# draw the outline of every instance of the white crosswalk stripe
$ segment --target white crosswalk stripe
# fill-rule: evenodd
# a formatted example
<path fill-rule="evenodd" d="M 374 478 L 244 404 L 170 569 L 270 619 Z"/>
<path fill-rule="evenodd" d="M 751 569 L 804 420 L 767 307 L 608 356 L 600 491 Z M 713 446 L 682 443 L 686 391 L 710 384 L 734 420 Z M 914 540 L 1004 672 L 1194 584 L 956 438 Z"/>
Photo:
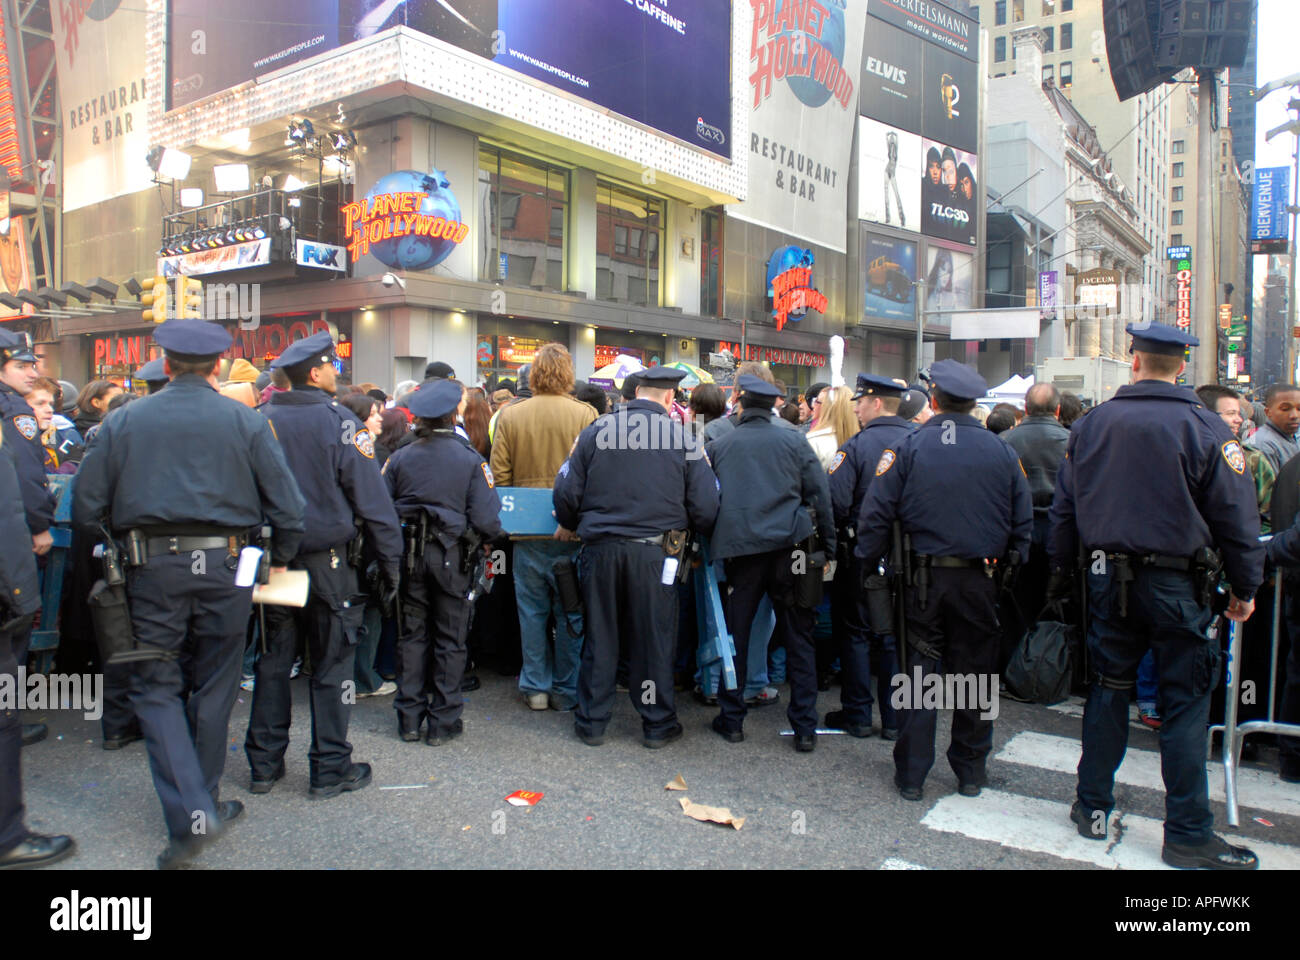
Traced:
<path fill-rule="evenodd" d="M 1068 773 L 1076 773 L 1081 750 L 1079 740 L 1025 731 L 1017 734 L 995 755 L 995 759 Z M 1238 800 L 1243 808 L 1261 809 L 1300 817 L 1300 793 L 1294 786 L 1282 782 L 1273 772 L 1249 768 L 1238 768 Z M 1116 783 L 1158 790 L 1164 790 L 1159 752 L 1129 748 L 1116 775 Z M 1208 763 L 1209 799 L 1220 802 L 1225 800 L 1223 766 L 1218 763 Z"/>
<path fill-rule="evenodd" d="M 928 870 L 930 868 L 904 860 L 899 858 L 891 857 L 882 862 L 879 869 L 884 870 Z"/>

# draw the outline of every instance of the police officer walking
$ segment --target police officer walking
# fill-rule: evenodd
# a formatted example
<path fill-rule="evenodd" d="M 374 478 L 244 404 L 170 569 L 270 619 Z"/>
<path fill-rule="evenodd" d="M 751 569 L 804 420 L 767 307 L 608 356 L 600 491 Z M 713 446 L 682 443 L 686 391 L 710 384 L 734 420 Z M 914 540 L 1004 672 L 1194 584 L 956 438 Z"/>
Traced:
<path fill-rule="evenodd" d="M 1032 500 L 1028 484 L 1015 452 L 970 415 L 976 399 L 987 393 L 987 383 L 976 371 L 954 360 L 941 360 L 931 367 L 933 418 L 882 452 L 859 516 L 857 557 L 872 564 L 885 554 L 893 522 L 899 519 L 906 544 L 910 543 L 913 580 L 906 598 L 906 640 L 913 672 L 891 696 L 902 704 L 900 737 L 894 749 L 895 783 L 904 799 L 920 801 L 924 781 L 933 764 L 937 715 L 933 699 L 922 694 L 937 682 L 963 696 L 943 705 L 954 710 L 948 758 L 963 796 L 977 797 L 985 781 L 985 765 L 992 743 L 991 703 L 981 703 L 978 690 L 995 697 L 1000 628 L 996 612 L 998 589 L 994 574 L 1002 566 L 1014 566 L 1027 558 L 1032 528 Z M 962 676 L 962 685 L 944 683 L 941 674 Z"/>
<path fill-rule="evenodd" d="M 1108 840 L 1108 818 L 1114 806 L 1113 781 L 1127 748 L 1130 695 L 1136 683 L 1138 666 L 1149 647 L 1155 656 L 1163 721 L 1159 737 L 1167 798 L 1162 859 L 1180 868 L 1255 869 L 1259 861 L 1251 850 L 1229 844 L 1213 833 L 1205 759 L 1210 698 L 1220 675 L 1221 655 L 1211 607 L 1221 569 L 1231 589 L 1225 616 L 1244 622 L 1254 610 L 1254 595 L 1262 580 L 1265 549 L 1257 540 L 1260 528 L 1256 491 L 1240 444 L 1218 415 L 1205 409 L 1193 391 L 1176 385 L 1186 348 L 1200 341 L 1174 327 L 1154 324 L 1126 328 L 1133 337 L 1132 381 L 1074 425 L 1057 480 L 1048 545 L 1053 570 L 1048 589 L 1049 599 L 1069 593 L 1069 573 L 1081 559 L 1087 574 L 1089 621 L 1087 644 L 1094 677 L 1085 709 L 1077 794 L 1070 816 L 1085 839 Z"/>
<path fill-rule="evenodd" d="M 892 623 L 872 624 L 862 587 L 864 574 L 875 574 L 880 557 L 864 560 L 855 556 L 857 519 L 883 452 L 898 445 L 916 427 L 897 415 L 903 394 L 909 389 L 905 381 L 866 374 L 857 375 L 856 412 L 862 429 L 845 443 L 830 464 L 828 479 L 842 562 L 832 582 L 834 609 L 838 620 L 842 677 L 841 710 L 827 713 L 825 727 L 845 730 L 852 736 L 863 738 L 872 735 L 872 678 L 874 673 L 880 713 L 882 739 L 898 739 L 898 721 L 890 700 L 890 684 L 898 666 Z"/>
<path fill-rule="evenodd" d="M 41 605 L 35 557 L 30 548 L 31 535 L 25 517 L 10 445 L 0 432 L 0 677 L 7 677 L 16 689 L 21 648 L 24 653 L 33 620 Z M 0 870 L 43 866 L 64 859 L 74 851 L 75 843 L 69 836 L 47 836 L 29 832 L 25 826 L 22 796 L 20 722 L 16 709 L 0 709 Z"/>
<path fill-rule="evenodd" d="M 326 330 L 291 344 L 271 365 L 286 372 L 292 389 L 275 394 L 262 410 L 274 430 L 290 470 L 306 500 L 305 532 L 289 567 L 308 571 L 311 589 L 304 609 L 267 606 L 265 648 L 256 663 L 254 694 L 245 748 L 251 771 L 251 793 L 268 793 L 285 772 L 284 755 L 288 746 L 291 717 L 290 677 L 298 633 L 301 629 L 311 661 L 310 695 L 312 743 L 309 753 L 310 797 L 325 798 L 364 788 L 371 780 L 371 765 L 353 763 L 347 732 L 355 690 L 352 685 L 357 636 L 364 614 L 365 598 L 356 567 L 360 561 L 358 520 L 375 548 L 386 593 L 397 594 L 402 544 L 397 517 L 374 458 L 374 438 L 355 415 L 333 399 L 336 382 L 334 346 Z"/>
<path fill-rule="evenodd" d="M 218 801 L 218 786 L 228 751 L 228 722 L 238 689 L 240 665 L 251 604 L 251 589 L 234 585 L 239 553 L 267 517 L 273 529 L 273 570 L 294 558 L 303 530 L 303 501 L 267 419 L 219 395 L 215 388 L 220 354 L 230 346 L 231 336 L 221 325 L 180 318 L 158 326 L 154 338 L 166 351 L 165 363 L 171 382 L 160 393 L 129 405 L 104 422 L 80 469 L 74 497 L 74 523 L 92 531 L 105 522 L 116 540 L 125 540 L 132 562 L 125 583 L 136 645 L 159 656 L 133 665 L 130 696 L 145 736 L 152 773 L 172 842 L 158 859 L 160 868 L 173 868 L 190 859 L 244 809 L 238 801 Z"/>
<path fill-rule="evenodd" d="M 447 380 L 429 381 L 408 397 L 408 408 L 416 418 L 413 443 L 397 449 L 384 466 L 383 476 L 402 521 L 407 550 L 399 611 L 397 715 L 399 737 L 405 741 L 419 741 L 421 723 L 426 724 L 425 743 L 440 746 L 463 733 L 463 682 L 467 656 L 467 638 L 473 602 L 468 598 L 479 573 L 485 543 L 501 534 L 500 503 L 489 467 L 472 444 L 455 430 L 456 418 L 466 405 L 466 392 L 459 383 Z"/>
<path fill-rule="evenodd" d="M 621 636 L 627 640 L 629 697 L 641 716 L 644 747 L 659 749 L 684 733 L 675 712 L 673 671 L 679 604 L 675 577 L 687 560 L 686 544 L 690 530 L 706 534 L 712 529 L 718 509 L 718 485 L 700 445 L 666 414 L 685 371 L 656 366 L 641 372 L 635 398 L 584 429 L 558 474 L 552 491 L 556 519 L 563 528 L 575 530 L 583 544 L 577 560 L 585 627 L 574 727 L 577 736 L 590 746 L 600 746 L 612 714 Z M 808 448 L 799 434 L 789 434 Z"/>
<path fill-rule="evenodd" d="M 803 753 L 815 750 L 817 718 L 817 672 L 812 636 L 824 569 L 835 550 L 836 536 L 827 477 L 812 447 L 800 432 L 780 426 L 771 413 L 776 398 L 782 394 L 775 386 L 750 373 L 736 377 L 741 415 L 737 427 L 708 446 L 721 491 L 720 509 L 711 542 L 713 557 L 725 561 L 728 629 L 737 640 L 735 663 L 737 677 L 747 676 L 749 638 L 756 611 L 765 592 L 771 599 L 777 620 L 776 633 L 785 639 L 791 696 L 787 714 L 795 733 L 795 749 Z M 712 722 L 712 729 L 730 743 L 742 742 L 746 708 L 742 689 L 718 689 L 720 713 Z"/>

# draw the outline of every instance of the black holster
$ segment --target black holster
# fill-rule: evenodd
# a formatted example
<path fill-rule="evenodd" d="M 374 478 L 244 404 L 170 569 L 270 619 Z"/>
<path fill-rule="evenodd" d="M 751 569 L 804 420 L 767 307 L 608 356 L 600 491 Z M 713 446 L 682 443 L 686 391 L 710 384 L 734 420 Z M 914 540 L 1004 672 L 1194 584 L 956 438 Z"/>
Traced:
<path fill-rule="evenodd" d="M 1134 581 L 1135 577 L 1130 560 L 1127 556 L 1114 556 L 1109 561 L 1115 565 L 1115 580 L 1118 586 L 1118 613 L 1121 618 L 1127 617 L 1129 592 L 1129 585 Z"/>
<path fill-rule="evenodd" d="M 1226 610 L 1228 597 L 1226 593 L 1220 593 L 1219 587 L 1223 572 L 1223 561 L 1220 555 L 1210 547 L 1201 547 L 1193 557 L 1193 573 L 1198 603 L 1202 606 L 1211 608 L 1216 615 Z"/>
<path fill-rule="evenodd" d="M 583 604 L 575 562 L 573 558 L 567 557 L 561 557 L 553 562 L 553 571 L 560 600 L 565 613 L 574 614 L 583 613 Z"/>
<path fill-rule="evenodd" d="M 918 609 L 924 610 L 928 604 L 928 590 L 930 579 L 930 556 L 914 555 L 913 565 Z"/>
<path fill-rule="evenodd" d="M 411 576 L 417 575 L 422 568 L 425 544 L 427 539 L 428 523 L 428 514 L 422 511 L 419 515 L 410 517 L 402 523 L 402 530 L 404 541 L 404 551 L 403 560 L 406 573 Z"/>
<path fill-rule="evenodd" d="M 892 584 L 894 578 L 878 573 L 871 573 L 863 577 L 871 631 L 877 634 L 890 634 L 898 636 L 894 623 L 894 602 Z"/>

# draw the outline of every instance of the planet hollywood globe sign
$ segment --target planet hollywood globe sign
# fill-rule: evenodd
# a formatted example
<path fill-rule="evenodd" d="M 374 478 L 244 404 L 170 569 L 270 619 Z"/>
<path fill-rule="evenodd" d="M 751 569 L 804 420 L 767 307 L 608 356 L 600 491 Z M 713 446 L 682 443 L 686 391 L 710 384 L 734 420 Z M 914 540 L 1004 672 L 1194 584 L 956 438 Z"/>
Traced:
<path fill-rule="evenodd" d="M 468 235 L 469 225 L 461 221 L 461 210 L 445 173 L 436 169 L 427 173 L 411 170 L 402 170 L 386 175 L 378 180 L 362 200 L 344 205 L 341 210 L 344 223 L 344 239 L 353 262 L 368 253 L 389 267 L 410 270 L 429 270 L 444 260 Z"/>

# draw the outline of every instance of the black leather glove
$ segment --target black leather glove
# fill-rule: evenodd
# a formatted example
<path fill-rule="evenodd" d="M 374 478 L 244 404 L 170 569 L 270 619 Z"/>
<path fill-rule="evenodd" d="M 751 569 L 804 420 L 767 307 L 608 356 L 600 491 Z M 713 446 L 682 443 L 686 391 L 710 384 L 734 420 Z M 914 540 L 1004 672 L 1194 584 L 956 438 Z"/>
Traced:
<path fill-rule="evenodd" d="M 395 565 L 386 565 L 380 568 L 381 587 L 379 601 L 379 606 L 382 614 L 386 617 L 392 617 L 395 613 L 396 602 L 400 589 L 400 568 Z"/>
<path fill-rule="evenodd" d="M 1046 588 L 1046 598 L 1049 603 L 1069 598 L 1072 592 L 1073 584 L 1072 572 L 1063 568 L 1056 568 L 1051 571 Z"/>

